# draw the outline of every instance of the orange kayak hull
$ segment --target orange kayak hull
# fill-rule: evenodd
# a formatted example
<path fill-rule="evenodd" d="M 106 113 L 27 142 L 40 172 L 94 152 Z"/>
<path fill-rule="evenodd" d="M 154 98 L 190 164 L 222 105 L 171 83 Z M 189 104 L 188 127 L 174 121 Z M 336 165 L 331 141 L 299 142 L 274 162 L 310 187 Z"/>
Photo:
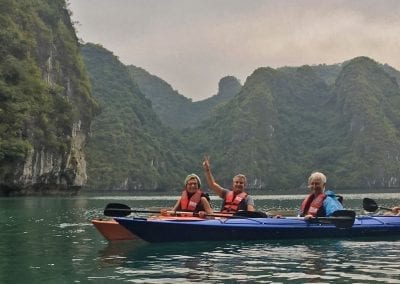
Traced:
<path fill-rule="evenodd" d="M 131 233 L 117 222 L 113 219 L 105 220 L 99 219 L 95 219 L 91 221 L 92 223 L 101 234 L 109 241 L 130 240 L 140 239 L 138 237 Z"/>
<path fill-rule="evenodd" d="M 113 219 L 93 219 L 91 222 L 102 235 L 109 241 L 133 240 L 141 239 L 135 235 L 121 225 Z M 176 220 L 185 221 L 197 221 L 204 220 L 203 218 L 187 216 L 180 217 L 172 216 L 153 216 L 147 219 L 152 220 L 167 220 L 178 221 Z"/>

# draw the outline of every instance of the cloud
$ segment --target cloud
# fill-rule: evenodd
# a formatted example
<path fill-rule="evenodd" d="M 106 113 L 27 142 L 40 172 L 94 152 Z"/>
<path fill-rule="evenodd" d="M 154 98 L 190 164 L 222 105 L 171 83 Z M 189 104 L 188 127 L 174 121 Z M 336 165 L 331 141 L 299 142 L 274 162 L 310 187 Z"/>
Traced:
<path fill-rule="evenodd" d="M 311 0 L 296 1 L 282 0 L 190 0 L 70 0 L 70 8 L 73 12 L 73 20 L 78 20 L 78 36 L 87 42 L 99 43 L 119 56 L 123 63 L 139 66 L 167 81 L 182 94 L 195 100 L 206 98 L 216 93 L 218 81 L 225 75 L 234 75 L 243 81 L 257 68 L 263 66 L 279 67 L 284 66 L 297 66 L 305 64 L 338 63 L 360 55 L 367 56 L 400 69 L 400 59 L 397 55 L 400 45 L 400 1 L 389 0 L 379 1 L 372 0 L 352 1 L 333 0 L 329 1 Z"/>

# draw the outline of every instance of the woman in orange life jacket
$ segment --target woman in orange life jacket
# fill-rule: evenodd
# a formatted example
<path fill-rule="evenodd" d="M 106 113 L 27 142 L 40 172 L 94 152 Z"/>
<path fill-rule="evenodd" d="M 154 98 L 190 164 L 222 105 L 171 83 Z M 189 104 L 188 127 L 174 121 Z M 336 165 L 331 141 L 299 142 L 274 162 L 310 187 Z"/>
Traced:
<path fill-rule="evenodd" d="M 205 211 L 206 214 L 212 214 L 213 212 L 209 202 L 209 196 L 202 192 L 200 188 L 201 184 L 200 178 L 195 174 L 189 174 L 185 179 L 184 183 L 185 187 L 180 198 L 177 201 L 175 205 L 172 210 L 177 211 L 196 212 L 194 213 L 202 212 L 203 216 Z"/>
<path fill-rule="evenodd" d="M 228 213 L 233 213 L 242 210 L 251 211 L 255 211 L 254 203 L 253 199 L 250 195 L 245 192 L 246 178 L 243 174 L 239 174 L 233 177 L 233 181 L 232 190 L 226 189 L 222 187 L 215 181 L 210 168 L 210 160 L 208 156 L 204 157 L 203 166 L 205 173 L 206 178 L 208 185 L 214 192 L 216 194 L 224 200 L 222 206 L 221 212 Z"/>
<path fill-rule="evenodd" d="M 302 203 L 299 216 L 309 219 L 313 217 L 318 217 L 331 216 L 333 212 L 344 209 L 342 205 L 338 200 L 338 198 L 333 191 L 325 191 L 326 183 L 326 177 L 323 173 L 319 172 L 313 172 L 310 176 L 308 180 L 309 188 L 311 192 L 304 200 Z"/>

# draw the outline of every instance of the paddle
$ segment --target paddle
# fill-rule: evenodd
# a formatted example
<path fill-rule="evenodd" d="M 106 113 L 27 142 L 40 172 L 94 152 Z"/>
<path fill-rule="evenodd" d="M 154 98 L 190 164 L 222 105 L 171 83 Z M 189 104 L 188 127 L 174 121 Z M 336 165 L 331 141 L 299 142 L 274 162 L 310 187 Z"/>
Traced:
<path fill-rule="evenodd" d="M 266 213 L 258 211 L 250 211 L 240 210 L 233 214 L 233 216 L 241 217 L 252 218 L 266 218 L 269 216 Z"/>
<path fill-rule="evenodd" d="M 127 216 L 132 213 L 149 213 L 158 214 L 162 213 L 160 211 L 148 210 L 134 210 L 132 209 L 128 206 L 123 204 L 117 203 L 108 203 L 104 211 L 104 215 L 106 216 L 115 217 L 123 217 Z"/>
<path fill-rule="evenodd" d="M 146 210 L 135 210 L 126 205 L 118 203 L 111 203 L 106 206 L 104 213 L 105 216 L 116 217 L 123 217 L 127 216 L 132 213 L 149 213 L 160 214 L 160 211 Z M 234 214 L 216 213 L 217 214 L 205 214 L 205 216 L 214 217 L 237 218 L 260 218 L 267 217 L 266 213 L 255 211 L 239 211 Z M 167 213 L 177 215 L 181 214 L 186 216 L 192 212 L 168 211 L 167 211 Z M 199 213 L 192 213 L 193 216 L 199 216 Z"/>
<path fill-rule="evenodd" d="M 355 217 L 356 215 L 355 211 L 349 210 L 337 210 L 329 217 L 315 217 L 307 221 L 313 222 L 330 223 L 334 224 L 337 228 L 343 229 L 350 228 L 352 227 L 355 221 Z"/>
<path fill-rule="evenodd" d="M 363 209 L 369 212 L 374 212 L 380 209 L 391 211 L 393 209 L 389 208 L 383 207 L 378 206 L 375 200 L 368 198 L 364 198 L 363 201 Z"/>

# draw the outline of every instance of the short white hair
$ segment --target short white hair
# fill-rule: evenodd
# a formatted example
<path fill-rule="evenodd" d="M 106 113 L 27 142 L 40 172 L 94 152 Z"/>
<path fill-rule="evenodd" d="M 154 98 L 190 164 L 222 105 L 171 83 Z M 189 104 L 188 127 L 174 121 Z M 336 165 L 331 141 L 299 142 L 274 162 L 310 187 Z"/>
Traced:
<path fill-rule="evenodd" d="M 193 173 L 191 174 L 189 174 L 185 179 L 184 184 L 186 188 L 188 181 L 192 179 L 196 179 L 199 189 L 201 186 L 201 181 L 198 175 L 197 175 Z"/>
<path fill-rule="evenodd" d="M 321 180 L 325 185 L 327 180 L 327 179 L 325 175 L 323 173 L 319 172 L 313 172 L 310 176 L 308 180 L 308 184 L 309 182 L 310 184 L 311 180 L 316 179 Z"/>

